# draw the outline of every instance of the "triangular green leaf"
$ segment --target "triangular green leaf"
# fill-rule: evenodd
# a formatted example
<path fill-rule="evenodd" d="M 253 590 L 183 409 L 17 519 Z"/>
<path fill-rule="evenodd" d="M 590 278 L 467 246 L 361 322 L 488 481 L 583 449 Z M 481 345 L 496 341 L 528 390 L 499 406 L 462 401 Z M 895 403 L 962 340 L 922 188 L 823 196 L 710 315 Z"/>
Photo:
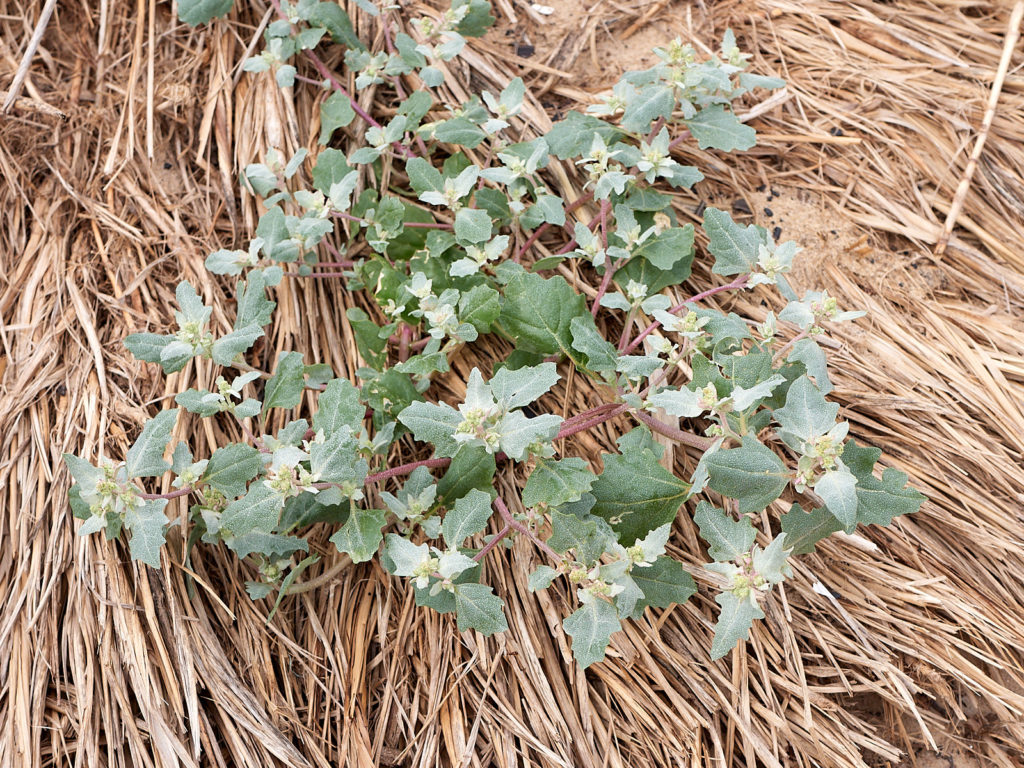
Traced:
<path fill-rule="evenodd" d="M 674 520 L 680 506 L 689 496 L 690 485 L 667 471 L 648 448 L 621 455 L 604 455 L 604 470 L 593 484 L 591 491 L 597 500 L 592 513 L 610 522 L 623 544 L 629 545 L 638 539 L 643 539 L 650 531 Z"/>
<path fill-rule="evenodd" d="M 683 604 L 698 591 L 692 577 L 683 567 L 681 563 L 669 557 L 659 557 L 649 567 L 634 567 L 630 575 L 639 588 L 643 591 L 644 597 L 637 604 L 633 614 L 642 612 L 645 607 L 665 608 L 673 604 Z"/>
<path fill-rule="evenodd" d="M 284 501 L 283 497 L 273 492 L 262 483 L 256 483 L 251 486 L 246 496 L 233 502 L 226 507 L 220 521 L 221 529 L 226 530 L 235 535 L 242 535 L 252 532 L 262 532 L 267 533 L 272 532 L 279 520 Z"/>
<path fill-rule="evenodd" d="M 572 358 L 581 356 L 572 348 L 571 320 L 586 312 L 583 298 L 577 295 L 561 275 L 546 279 L 536 274 L 521 271 L 512 277 L 505 289 L 505 301 L 498 323 L 507 336 L 515 340 L 518 350 L 546 355 L 562 354 Z"/>
<path fill-rule="evenodd" d="M 503 403 L 508 408 L 519 408 L 533 402 L 549 391 L 560 379 L 556 366 L 552 361 L 535 366 L 512 369 L 503 366 L 490 380 L 489 387 L 496 400 Z"/>
<path fill-rule="evenodd" d="M 721 659 L 738 644 L 747 639 L 749 631 L 755 620 L 764 618 L 764 614 L 751 595 L 740 597 L 731 592 L 723 592 L 715 598 L 721 609 L 718 621 L 714 629 L 714 636 L 710 653 L 713 660 Z"/>
<path fill-rule="evenodd" d="M 212 454 L 202 479 L 231 500 L 245 493 L 248 483 L 258 475 L 263 465 L 261 454 L 257 449 L 244 444 L 234 443 L 218 449 Z"/>
<path fill-rule="evenodd" d="M 614 605 L 602 599 L 592 598 L 563 621 L 563 629 L 573 638 L 572 649 L 574 658 L 584 669 L 592 664 L 603 660 L 612 634 L 621 628 L 617 611 Z"/>
<path fill-rule="evenodd" d="M 734 222 L 729 214 L 712 207 L 705 209 L 703 227 L 710 240 L 708 248 L 716 259 L 712 271 L 717 274 L 726 275 L 740 274 L 750 272 L 757 264 L 759 257 L 759 247 L 765 240 L 766 234 L 763 229 L 754 225 L 749 225 L 744 228 Z"/>
<path fill-rule="evenodd" d="M 332 379 L 319 396 L 317 412 L 313 415 L 313 430 L 322 430 L 327 437 L 346 425 L 354 432 L 358 432 L 365 414 L 365 407 L 361 404 L 359 390 L 346 379 Z"/>
<path fill-rule="evenodd" d="M 805 513 L 800 505 L 794 504 L 786 514 L 782 515 L 780 520 L 782 529 L 786 536 L 787 546 L 791 547 L 794 555 L 806 554 L 814 551 L 816 544 L 842 528 L 842 526 L 826 508 L 822 507 Z"/>
<path fill-rule="evenodd" d="M 461 498 L 474 488 L 492 493 L 491 486 L 496 467 L 495 456 L 479 446 L 463 445 L 456 452 L 445 474 L 438 483 L 438 498 L 444 503 L 450 505 L 457 499 Z"/>
<path fill-rule="evenodd" d="M 398 416 L 398 420 L 410 430 L 418 441 L 432 443 L 435 447 L 438 456 L 454 456 L 460 444 L 452 438 L 456 428 L 463 420 L 462 415 L 446 403 L 434 404 L 423 402 L 415 402 L 404 409 Z"/>
<path fill-rule="evenodd" d="M 462 632 L 470 630 L 476 630 L 487 636 L 508 630 L 508 625 L 503 610 L 503 601 L 494 594 L 491 586 L 475 583 L 462 583 L 454 587 L 458 629 Z"/>
<path fill-rule="evenodd" d="M 274 375 L 268 380 L 264 394 L 264 413 L 268 409 L 273 407 L 292 408 L 299 404 L 304 386 L 304 371 L 303 356 L 297 352 L 282 352 L 279 356 Z"/>
<path fill-rule="evenodd" d="M 685 121 L 692 134 L 697 140 L 699 149 L 717 149 L 729 152 L 737 149 L 744 150 L 752 148 L 756 143 L 756 134 L 754 129 L 741 123 L 734 113 L 728 111 L 721 105 L 712 105 L 703 109 L 692 119 Z"/>
<path fill-rule="evenodd" d="M 573 457 L 556 461 L 551 459 L 539 458 L 535 467 L 524 487 L 522 495 L 523 504 L 527 507 L 532 507 L 543 502 L 554 508 L 570 502 L 579 501 L 584 493 L 588 492 L 597 478 L 591 470 L 587 462 L 582 459 Z"/>
<path fill-rule="evenodd" d="M 899 470 L 889 467 L 884 470 L 881 480 L 872 476 L 859 480 L 857 487 L 858 506 L 856 522 L 866 524 L 889 525 L 894 517 L 917 512 L 927 497 L 912 488 L 905 487 L 908 476 Z"/>
<path fill-rule="evenodd" d="M 383 539 L 382 530 L 386 522 L 386 514 L 384 510 L 370 509 L 353 509 L 348 520 L 330 539 L 341 553 L 348 554 L 355 564 L 370 560 L 377 551 Z"/>
<path fill-rule="evenodd" d="M 707 469 L 710 477 L 709 484 L 712 489 L 739 502 L 739 511 L 743 514 L 760 511 L 779 497 L 789 482 L 789 474 L 781 461 L 774 453 L 752 437 L 745 436 L 741 448 L 721 450 L 711 456 L 707 462 Z"/>
<path fill-rule="evenodd" d="M 750 552 L 756 537 L 756 531 L 747 517 L 736 520 L 705 500 L 698 504 L 694 519 L 700 530 L 701 535 L 709 545 L 709 555 L 714 561 L 725 562 L 734 560 Z"/>
<path fill-rule="evenodd" d="M 125 463 L 128 478 L 159 476 L 168 470 L 171 465 L 162 459 L 174 427 L 179 409 L 175 408 L 161 412 L 147 422 L 138 438 L 127 453 Z"/>
<path fill-rule="evenodd" d="M 491 515 L 491 495 L 479 490 L 470 490 L 465 496 L 457 500 L 452 508 L 445 514 L 442 524 L 442 533 L 446 542 L 449 547 L 461 547 L 468 537 L 475 535 L 484 529 Z"/>
<path fill-rule="evenodd" d="M 165 540 L 164 531 L 169 522 L 163 510 L 169 502 L 165 499 L 145 500 L 141 505 L 127 510 L 125 514 L 125 524 L 131 533 L 129 549 L 133 559 L 141 561 L 154 568 L 160 568 L 160 550 Z"/>
<path fill-rule="evenodd" d="M 835 425 L 839 407 L 838 403 L 829 403 L 807 376 L 801 376 L 790 385 L 787 393 L 785 406 L 775 410 L 773 415 L 783 431 L 792 435 L 802 441 L 807 442 L 830 431 Z"/>

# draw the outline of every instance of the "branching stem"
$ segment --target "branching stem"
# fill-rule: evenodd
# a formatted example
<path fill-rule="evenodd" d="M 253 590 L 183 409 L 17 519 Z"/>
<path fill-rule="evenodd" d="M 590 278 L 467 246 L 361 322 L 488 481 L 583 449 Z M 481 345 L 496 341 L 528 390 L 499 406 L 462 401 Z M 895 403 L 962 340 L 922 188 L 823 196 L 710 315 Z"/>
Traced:
<path fill-rule="evenodd" d="M 684 309 L 687 304 L 702 300 L 718 293 L 743 287 L 749 281 L 749 275 L 742 275 L 729 283 L 706 290 L 670 308 L 667 312 L 675 314 Z M 635 350 L 648 335 L 661 326 L 660 321 L 655 320 L 645 329 L 625 348 L 624 353 L 628 354 Z"/>

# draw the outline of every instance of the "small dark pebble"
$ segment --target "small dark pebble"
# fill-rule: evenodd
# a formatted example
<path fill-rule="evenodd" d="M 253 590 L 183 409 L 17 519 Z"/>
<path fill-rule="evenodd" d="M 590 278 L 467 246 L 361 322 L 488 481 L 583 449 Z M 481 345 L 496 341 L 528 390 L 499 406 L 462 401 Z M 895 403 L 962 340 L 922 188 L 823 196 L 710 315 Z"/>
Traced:
<path fill-rule="evenodd" d="M 765 191 L 766 187 L 766 185 L 764 184 L 760 184 L 756 189 L 756 191 L 761 192 Z"/>
<path fill-rule="evenodd" d="M 701 201 L 695 209 L 695 215 L 699 216 L 703 216 L 705 210 L 707 206 L 705 202 Z"/>
<path fill-rule="evenodd" d="M 67 395 L 67 390 L 66 386 L 62 383 L 57 386 L 56 391 L 57 395 L 62 397 Z"/>
<path fill-rule="evenodd" d="M 772 209 L 766 207 L 763 209 L 765 216 L 770 217 L 774 216 Z"/>
<path fill-rule="evenodd" d="M 535 51 L 535 46 L 526 44 L 521 44 L 516 47 L 516 52 L 517 56 L 524 58 L 528 58 L 534 55 Z"/>
<path fill-rule="evenodd" d="M 780 197 L 780 193 L 774 188 L 772 188 L 771 191 L 772 196 L 776 197 Z"/>
<path fill-rule="evenodd" d="M 780 239 L 782 232 L 782 228 L 778 226 L 774 227 L 772 235 L 774 240 L 777 241 Z"/>
<path fill-rule="evenodd" d="M 748 203 L 743 199 L 735 199 L 732 204 L 732 210 L 737 213 L 752 214 L 752 211 Z"/>
<path fill-rule="evenodd" d="M 168 162 L 165 162 L 163 166 L 165 170 L 169 170 L 173 167 L 172 163 Z"/>
<path fill-rule="evenodd" d="M 838 127 L 834 127 L 829 131 L 832 136 L 840 137 L 844 135 L 844 133 L 842 129 Z"/>
<path fill-rule="evenodd" d="M 835 236 L 836 234 L 837 236 L 837 232 L 835 229 L 831 229 L 833 230 L 830 230 L 830 233 Z"/>

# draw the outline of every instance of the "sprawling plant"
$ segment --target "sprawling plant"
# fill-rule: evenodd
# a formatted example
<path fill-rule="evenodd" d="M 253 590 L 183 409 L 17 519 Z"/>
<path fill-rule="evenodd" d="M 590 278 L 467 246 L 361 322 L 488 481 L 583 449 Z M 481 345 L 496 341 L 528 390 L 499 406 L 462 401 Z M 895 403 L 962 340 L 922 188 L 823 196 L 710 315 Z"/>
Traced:
<path fill-rule="evenodd" d="M 223 370 L 209 390 L 188 389 L 146 425 L 123 461 L 65 456 L 75 482 L 69 497 L 83 535 L 103 530 L 109 539 L 128 529 L 131 556 L 157 568 L 168 525 L 168 501 L 188 497 L 187 542 L 224 543 L 259 574 L 247 586 L 253 599 L 285 595 L 311 561 L 303 531 L 318 521 L 338 526 L 331 541 L 356 564 L 378 556 L 388 572 L 413 580 L 417 604 L 456 614 L 458 628 L 490 634 L 507 628 L 502 601 L 481 579 L 481 560 L 517 536 L 531 540 L 543 561 L 528 578 L 531 591 L 566 578 L 580 603 L 563 624 L 583 667 L 600 660 L 621 620 L 689 599 L 697 588 L 689 570 L 665 553 L 673 522 L 689 500 L 698 499 L 693 518 L 706 542 L 720 611 L 710 652 L 717 659 L 745 638 L 771 588 L 791 575 L 790 557 L 811 551 L 823 537 L 918 510 L 922 498 L 896 469 L 872 472 L 880 452 L 848 440 L 848 423 L 838 419 L 824 354 L 817 341 L 829 324 L 857 318 L 824 292 L 797 296 L 785 279 L 798 249 L 711 207 L 702 216 L 714 273 L 730 281 L 678 301 L 695 255 L 695 227 L 677 222 L 670 192 L 702 180 L 699 169 L 676 162 L 672 148 L 694 140 L 700 149 L 747 150 L 756 135 L 732 110 L 737 97 L 784 83 L 745 72 L 747 61 L 728 32 L 718 54 L 705 59 L 678 40 L 657 51 L 660 64 L 622 77 L 605 102 L 567 115 L 541 138 L 517 142 L 526 90 L 521 79 L 453 106 L 434 97 L 451 59 L 493 22 L 487 0 L 455 0 L 448 10 L 412 21 L 411 34 L 393 34 L 385 10 L 361 0 L 364 11 L 379 16 L 386 50 L 373 52 L 355 36 L 348 15 L 334 2 L 274 0 L 279 19 L 267 26 L 264 51 L 243 63 L 246 71 L 269 74 L 284 89 L 303 83 L 322 90 L 320 150 L 312 165 L 312 188 L 303 188 L 298 172 L 311 159 L 303 149 L 288 159 L 275 152 L 245 169 L 243 181 L 266 207 L 247 249 L 212 252 L 205 263 L 210 272 L 238 277 L 233 331 L 222 335 L 210 328 L 211 309 L 187 281 L 177 286 L 177 328 L 168 334 L 135 333 L 124 341 L 135 356 L 173 373 L 198 357 Z M 354 383 L 292 351 L 279 353 L 272 375 L 245 361 L 275 310 L 267 290 L 293 276 L 342 280 L 347 290 L 367 292 L 380 311 L 347 311 L 362 363 Z M 490 333 L 513 341 L 516 351 L 487 371 L 472 370 L 462 403 L 434 402 L 431 384 L 463 347 Z M 200 418 L 235 418 L 247 439 L 197 459 L 185 442 L 168 445 L 181 408 Z M 394 114 L 383 124 L 358 106 L 314 50 L 342 44 L 357 88 L 378 86 L 394 96 Z M 536 404 L 571 368 L 593 380 L 607 401 L 563 419 Z M 565 438 L 625 414 L 636 422 L 595 474 L 591 457 L 564 455 Z M 789 303 L 759 323 L 705 306 L 708 296 L 774 286 Z M 677 477 L 659 462 L 663 449 L 652 432 L 704 452 L 691 478 Z M 546 182 L 552 158 L 579 166 L 587 179 L 583 196 L 565 201 Z M 178 0 L 183 20 L 195 25 L 229 9 L 231 0 Z M 492 483 L 498 465 L 520 465 L 521 498 L 503 499 Z M 386 464 L 395 442 L 431 444 L 433 457 L 399 466 Z M 330 146 L 336 132 L 349 126 L 364 141 L 348 154 Z M 302 414 L 274 433 L 266 431 L 273 408 Z M 142 480 L 169 474 L 174 491 L 148 492 Z M 562 276 L 571 272 L 593 283 L 585 298 Z M 542 234 L 563 232 L 564 245 L 553 253 L 541 244 Z M 788 509 L 774 525 L 762 513 L 769 507 Z M 319 79 L 299 75 L 299 60 L 312 64 Z M 784 493 L 813 507 L 778 501 Z M 753 521 L 765 522 L 761 544 Z"/>

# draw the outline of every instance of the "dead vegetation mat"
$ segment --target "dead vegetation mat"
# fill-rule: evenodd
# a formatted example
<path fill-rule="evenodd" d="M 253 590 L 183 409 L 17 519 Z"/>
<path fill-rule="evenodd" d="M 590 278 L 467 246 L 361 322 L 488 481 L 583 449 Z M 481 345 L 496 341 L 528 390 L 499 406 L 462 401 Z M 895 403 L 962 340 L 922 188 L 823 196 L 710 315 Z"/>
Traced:
<path fill-rule="evenodd" d="M 707 659 L 714 605 L 704 590 L 686 605 L 648 613 L 613 638 L 608 660 L 584 674 L 572 661 L 560 623 L 569 595 L 527 593 L 525 573 L 535 554 L 524 541 L 492 562 L 486 578 L 505 599 L 510 631 L 490 639 L 458 633 L 451 619 L 413 606 L 412 593 L 373 564 L 343 569 L 325 530 L 315 530 L 310 545 L 324 556 L 268 624 L 268 602 L 252 603 L 243 591 L 248 567 L 227 552 L 205 546 L 183 567 L 177 528 L 159 571 L 133 565 L 122 546 L 75 536 L 61 452 L 122 454 L 148 412 L 210 371 L 191 367 L 169 378 L 130 357 L 119 341 L 131 331 L 167 325 L 173 285 L 184 276 L 224 300 L 231 288 L 202 269 L 210 249 L 243 245 L 255 225 L 255 200 L 239 196 L 238 170 L 270 147 L 317 149 L 316 92 L 303 86 L 290 95 L 238 68 L 270 11 L 258 0 L 238 2 L 229 19 L 194 31 L 177 23 L 166 1 L 59 3 L 14 109 L 0 121 L 0 765 L 38 766 L 704 766 L 1021 765 L 1024 740 L 1024 358 L 1024 80 L 1013 58 L 985 148 L 948 250 L 940 259 L 932 253 L 980 124 L 1005 39 L 1009 6 L 963 0 L 561 1 L 544 17 L 520 0 L 497 0 L 498 25 L 450 71 L 450 101 L 521 74 L 533 89 L 522 131 L 542 134 L 561 111 L 588 102 L 672 35 L 713 46 L 728 25 L 755 56 L 754 72 L 785 76 L 789 89 L 756 118 L 760 146 L 734 159 L 682 149 L 680 159 L 702 167 L 709 178 L 677 201 L 681 217 L 697 221 L 701 203 L 724 205 L 804 245 L 797 288 L 827 288 L 844 307 L 868 309 L 869 317 L 835 336 L 836 393 L 856 438 L 875 445 L 930 498 L 920 513 L 854 539 L 834 537 L 803 558 L 747 644 L 716 664 Z M 351 376 L 359 362 L 343 310 L 366 300 L 329 281 L 284 282 L 263 355 L 294 348 Z M 0 0 L 0 86 L 10 82 L 44 3 Z M 508 354 L 503 341 L 488 338 L 460 356 L 437 395 L 456 393 L 467 371 Z M 672 541 L 673 554 L 695 566 L 705 558 L 691 520 L 682 514 Z M 582 405 L 597 397 L 584 377 L 569 377 L 549 403 L 553 409 Z M 230 437 L 228 424 L 178 424 L 199 453 Z M 575 454 L 598 457 L 623 423 L 572 438 Z M 579 197 L 581 180 L 566 164 L 549 178 L 566 199 Z M 767 308 L 758 292 L 730 299 L 755 316 Z M 361 93 L 367 107 L 386 113 L 385 94 Z M 675 449 L 676 472 L 690 473 L 694 457 Z M 364 38 L 376 28 L 348 3 Z M 713 284 L 705 267 L 696 269 L 694 289 Z"/>

